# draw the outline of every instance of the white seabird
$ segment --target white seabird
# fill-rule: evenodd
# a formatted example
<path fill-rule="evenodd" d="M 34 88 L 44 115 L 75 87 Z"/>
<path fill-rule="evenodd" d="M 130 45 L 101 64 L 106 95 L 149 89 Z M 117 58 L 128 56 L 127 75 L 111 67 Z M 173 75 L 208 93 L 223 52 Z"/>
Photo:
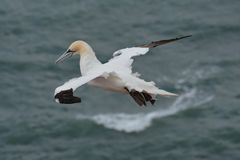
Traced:
<path fill-rule="evenodd" d="M 79 87 L 87 83 L 90 85 L 102 88 L 111 91 L 128 94 L 134 99 L 137 104 L 141 106 L 146 105 L 148 101 L 153 105 L 155 102 L 155 98 L 157 95 L 166 96 L 174 96 L 178 95 L 167 91 L 160 89 L 156 87 L 154 82 L 147 82 L 139 78 L 139 74 L 132 72 L 132 66 L 133 61 L 132 57 L 146 54 L 150 49 L 167 43 L 179 40 L 184 38 L 191 37 L 190 36 L 184 36 L 177 38 L 165 40 L 155 41 L 148 44 L 143 45 L 129 48 L 121 49 L 113 53 L 113 58 L 106 63 L 101 63 L 97 58 L 93 50 L 89 44 L 81 40 L 76 41 L 72 43 L 64 54 L 59 57 L 56 61 L 56 63 L 60 62 L 73 55 L 80 55 L 80 66 L 81 76 L 77 78 L 72 79 L 60 86 L 55 89 L 55 98 L 56 102 L 66 104 L 78 103 L 82 100 L 78 97 L 73 96 L 73 92 Z"/>

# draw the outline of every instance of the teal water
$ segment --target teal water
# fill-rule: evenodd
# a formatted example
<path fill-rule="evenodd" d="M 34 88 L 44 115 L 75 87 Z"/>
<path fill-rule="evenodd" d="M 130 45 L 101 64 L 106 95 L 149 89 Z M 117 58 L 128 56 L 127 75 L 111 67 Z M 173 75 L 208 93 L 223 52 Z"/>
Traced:
<path fill-rule="evenodd" d="M 44 0 L 40 1 L 18 0 L 2 0 L 0 7 L 0 72 L 1 76 L 0 87 L 0 160 L 35 160 L 46 159 L 50 160 L 81 159 L 93 160 L 98 159 L 106 160 L 110 159 L 153 160 L 160 159 L 177 160 L 181 159 L 188 160 L 208 159 L 213 160 L 236 160 L 240 158 L 240 69 L 240 18 L 239 14 L 240 1 L 236 0 L 223 1 L 217 0 L 203 0 L 199 1 L 181 0 L 176 0 L 116 1 L 107 0 L 103 1 L 92 0 L 84 1 Z M 59 66 L 53 62 L 63 53 L 71 42 L 78 39 L 86 40 L 93 48 L 101 61 L 106 62 L 115 50 L 146 43 L 150 41 L 175 37 L 192 34 L 191 38 L 153 49 L 149 54 L 135 59 L 134 70 L 140 72 L 145 80 L 154 80 L 161 88 L 181 94 L 178 98 L 159 98 L 155 106 L 143 108 L 137 106 L 129 96 L 104 91 L 87 86 L 80 87 L 76 92 L 82 99 L 82 103 L 71 105 L 61 105 L 54 102 L 53 95 L 55 88 L 71 78 L 79 76 L 78 58 L 74 57 Z"/>

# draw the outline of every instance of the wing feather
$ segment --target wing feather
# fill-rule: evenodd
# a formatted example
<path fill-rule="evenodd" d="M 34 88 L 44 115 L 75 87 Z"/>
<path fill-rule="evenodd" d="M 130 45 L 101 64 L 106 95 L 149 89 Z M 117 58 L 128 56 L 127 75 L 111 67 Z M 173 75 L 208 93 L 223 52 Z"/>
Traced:
<path fill-rule="evenodd" d="M 164 40 L 154 41 L 150 43 L 142 45 L 136 47 L 126 48 L 118 50 L 113 53 L 113 58 L 108 61 L 113 65 L 116 64 L 127 67 L 131 69 L 131 64 L 132 66 L 133 61 L 132 57 L 136 56 L 145 55 L 149 50 L 151 48 L 157 47 L 157 46 L 166 44 L 172 42 L 180 40 L 186 38 L 191 37 L 191 35 L 187 35 L 189 36 L 183 36 L 175 38 L 169 39 Z"/>
<path fill-rule="evenodd" d="M 91 74 L 84 76 L 83 76 L 76 78 L 71 79 L 67 82 L 66 82 L 62 85 L 56 88 L 55 91 L 55 95 L 61 91 L 72 89 L 73 89 L 74 92 L 78 87 L 79 87 L 98 77 L 104 73 L 102 72 L 103 73 L 98 72 L 100 73 Z"/>
<path fill-rule="evenodd" d="M 190 37 L 193 35 L 189 35 L 187 36 L 183 36 L 175 38 L 169 39 L 164 40 L 154 41 L 148 44 L 145 44 L 138 47 L 151 48 L 157 47 L 157 46 L 166 44 L 172 42 L 180 40 L 186 38 Z"/>

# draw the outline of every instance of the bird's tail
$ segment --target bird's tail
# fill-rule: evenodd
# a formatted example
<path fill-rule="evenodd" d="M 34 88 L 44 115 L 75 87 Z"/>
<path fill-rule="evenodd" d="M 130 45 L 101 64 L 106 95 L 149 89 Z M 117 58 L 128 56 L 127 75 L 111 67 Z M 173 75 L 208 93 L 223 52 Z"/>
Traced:
<path fill-rule="evenodd" d="M 125 84 L 125 88 L 131 96 L 140 106 L 145 105 L 146 105 L 146 102 L 151 102 L 149 103 L 154 104 L 155 100 L 155 98 L 157 95 L 164 96 L 177 96 L 177 94 L 173 93 L 160 89 L 157 87 L 156 87 L 154 82 L 146 82 L 145 80 L 141 79 L 140 78 L 133 75 L 129 75 L 127 76 L 121 76 L 121 78 Z"/>

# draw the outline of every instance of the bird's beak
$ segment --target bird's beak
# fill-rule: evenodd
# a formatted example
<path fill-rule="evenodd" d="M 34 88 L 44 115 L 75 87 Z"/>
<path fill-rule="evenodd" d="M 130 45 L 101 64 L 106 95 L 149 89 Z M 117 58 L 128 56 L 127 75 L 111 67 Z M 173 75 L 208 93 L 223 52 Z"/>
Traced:
<path fill-rule="evenodd" d="M 70 58 L 73 54 L 74 52 L 69 49 L 59 57 L 55 62 L 56 63 L 62 62 L 68 58 Z"/>

